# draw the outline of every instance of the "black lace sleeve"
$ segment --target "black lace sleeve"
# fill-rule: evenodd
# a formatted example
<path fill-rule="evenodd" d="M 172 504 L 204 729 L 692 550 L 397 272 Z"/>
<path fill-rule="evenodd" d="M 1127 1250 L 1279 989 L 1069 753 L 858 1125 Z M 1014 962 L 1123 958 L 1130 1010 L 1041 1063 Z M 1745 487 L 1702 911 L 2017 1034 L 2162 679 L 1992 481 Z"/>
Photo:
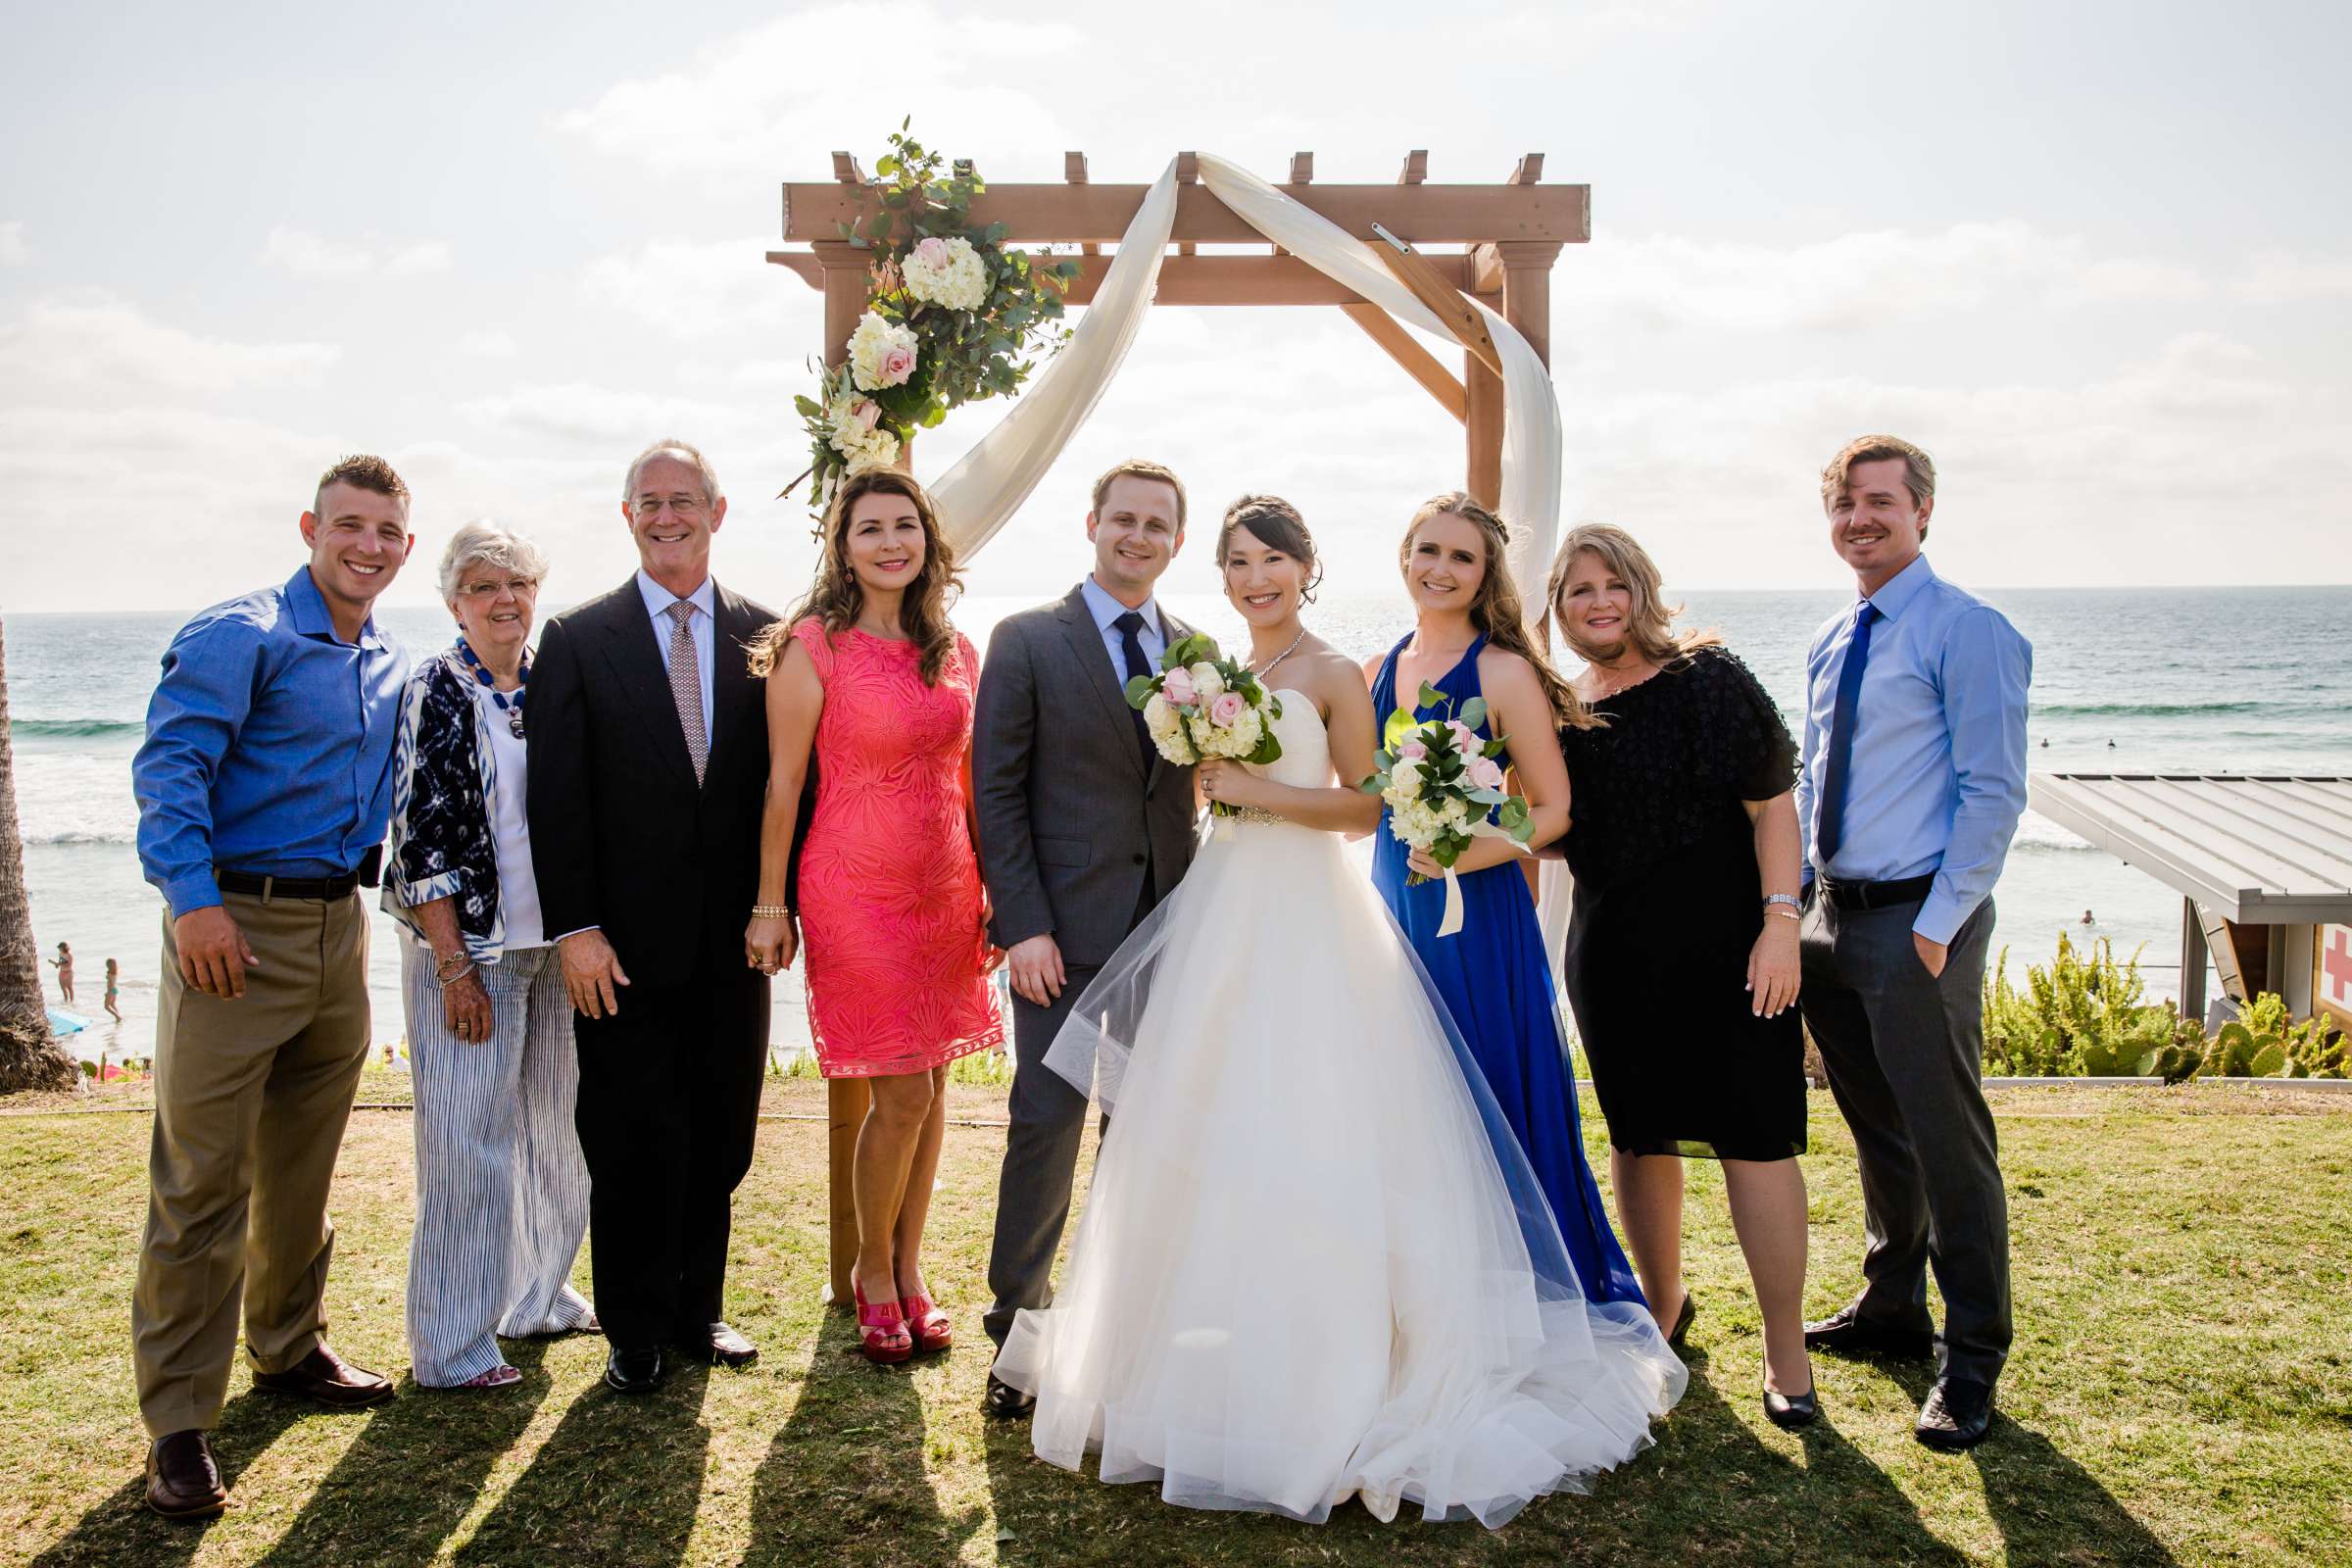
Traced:
<path fill-rule="evenodd" d="M 1713 740 L 1710 749 L 1724 786 L 1741 800 L 1753 802 L 1772 799 L 1793 788 L 1798 750 L 1770 696 L 1740 658 L 1723 648 L 1707 648 L 1693 655 L 1702 729 Z"/>

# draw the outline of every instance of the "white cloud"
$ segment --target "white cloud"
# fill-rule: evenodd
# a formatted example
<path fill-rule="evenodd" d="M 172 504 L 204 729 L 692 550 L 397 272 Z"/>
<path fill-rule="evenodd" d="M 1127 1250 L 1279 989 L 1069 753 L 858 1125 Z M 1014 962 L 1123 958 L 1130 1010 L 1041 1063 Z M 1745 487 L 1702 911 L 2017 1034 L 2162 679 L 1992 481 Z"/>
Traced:
<path fill-rule="evenodd" d="M 13 266 L 25 264 L 30 258 L 30 250 L 24 239 L 24 224 L 20 220 L 0 221 L 0 266 Z"/>
<path fill-rule="evenodd" d="M 1903 316 L 2015 301 L 2060 306 L 2194 300 L 2206 291 L 2194 270 L 2154 259 L 2093 256 L 2081 238 L 2049 234 L 2020 220 L 1959 224 L 1937 232 L 1863 231 L 1793 247 L 1704 241 L 1667 233 L 1621 243 L 1602 236 L 1572 259 L 1579 313 L 1625 329 L 1678 333 L 1856 332 Z"/>
<path fill-rule="evenodd" d="M 59 391 L 77 387 L 135 396 L 166 392 L 201 394 L 310 383 L 339 359 L 337 347 L 316 342 L 243 343 L 209 337 L 150 320 L 136 306 L 100 292 L 80 292 L 32 301 L 13 319 L 0 323 L 0 398 L 51 401 Z"/>
<path fill-rule="evenodd" d="M 2286 251 L 2268 251 L 2255 255 L 2245 276 L 2236 284 L 2239 295 L 2251 301 L 2268 304 L 2352 298 L 2352 261 L 2313 258 Z"/>
<path fill-rule="evenodd" d="M 804 353 L 813 350 L 822 316 L 821 297 L 795 274 L 763 260 L 775 242 L 767 237 L 750 236 L 722 241 L 653 240 L 633 250 L 597 258 L 583 270 L 579 286 L 581 300 L 592 307 L 618 312 L 680 339 L 756 335 L 767 346 Z"/>
<path fill-rule="evenodd" d="M 374 275 L 411 276 L 449 271 L 452 264 L 452 249 L 446 241 L 422 241 L 395 248 L 380 248 L 365 242 L 329 238 L 302 228 L 280 225 L 271 229 L 258 258 L 264 265 L 277 268 L 299 278 L 333 280 Z"/>
<path fill-rule="evenodd" d="M 726 405 L 573 382 L 524 387 L 461 403 L 455 411 L 461 417 L 500 433 L 524 435 L 612 449 L 634 448 L 667 433 L 705 444 L 709 438 L 697 433 L 717 428 L 737 430 L 758 414 L 740 405 Z"/>
<path fill-rule="evenodd" d="M 459 341 L 458 348 L 461 353 L 482 358 L 494 359 L 513 358 L 518 351 L 518 345 L 511 333 L 498 329 L 466 333 Z"/>
<path fill-rule="evenodd" d="M 1080 30 L 1027 11 L 1016 25 L 991 17 L 948 17 L 921 3 L 891 8 L 889 36 L 921 41 L 895 71 L 919 55 L 920 80 L 900 74 L 895 88 L 884 88 L 864 62 L 875 59 L 877 12 L 868 5 L 834 4 L 774 22 L 696 51 L 690 63 L 662 74 L 621 81 L 606 90 L 593 105 L 561 114 L 555 123 L 599 151 L 664 171 L 769 181 L 796 168 L 830 169 L 825 156 L 834 148 L 856 149 L 868 160 L 916 103 L 915 135 L 976 132 L 952 150 L 959 157 L 1034 161 L 1036 149 L 1069 147 L 1060 119 L 1022 83 L 1053 83 L 1082 42 Z"/>

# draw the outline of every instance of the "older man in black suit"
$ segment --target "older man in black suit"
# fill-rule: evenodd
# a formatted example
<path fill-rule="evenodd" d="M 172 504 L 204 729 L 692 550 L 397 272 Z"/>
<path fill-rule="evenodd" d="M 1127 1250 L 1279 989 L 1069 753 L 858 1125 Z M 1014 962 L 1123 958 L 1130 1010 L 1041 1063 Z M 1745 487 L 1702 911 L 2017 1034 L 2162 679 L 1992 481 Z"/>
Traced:
<path fill-rule="evenodd" d="M 529 749 L 528 814 L 540 899 L 573 1004 L 580 1075 L 576 1121 L 590 1176 L 594 1292 L 610 1348 L 606 1381 L 619 1393 L 650 1393 L 665 1379 L 664 1348 L 729 1366 L 749 1365 L 757 1349 L 723 1321 L 722 1298 L 733 1191 L 750 1166 L 768 1040 L 768 979 L 745 961 L 741 939 L 755 900 L 768 752 L 761 685 L 751 676 L 743 648 L 775 614 L 714 583 L 708 559 L 727 507 L 710 466 L 692 445 L 669 439 L 650 447 L 629 466 L 621 507 L 642 562 L 628 582 L 547 622 L 527 689 Z"/>

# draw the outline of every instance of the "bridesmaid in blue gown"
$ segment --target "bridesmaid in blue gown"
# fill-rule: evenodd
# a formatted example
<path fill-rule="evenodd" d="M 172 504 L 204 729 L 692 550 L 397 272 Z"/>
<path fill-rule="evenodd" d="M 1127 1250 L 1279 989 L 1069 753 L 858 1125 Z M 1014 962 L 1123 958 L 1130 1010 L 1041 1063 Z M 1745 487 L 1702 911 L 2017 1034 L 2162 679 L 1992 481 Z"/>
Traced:
<path fill-rule="evenodd" d="M 1446 892 L 1442 879 L 1408 887 L 1408 849 L 1390 833 L 1385 808 L 1374 851 L 1374 881 L 1446 1003 L 1544 1190 L 1590 1298 L 1644 1304 L 1631 1265 L 1615 1236 L 1584 1153 L 1575 1090 L 1536 909 L 1516 852 L 1495 840 L 1478 839 L 1455 865 L 1465 917 L 1458 934 L 1438 938 Z M 1418 612 L 1416 629 L 1367 670 L 1379 718 L 1409 705 L 1421 720 L 1455 714 L 1471 697 L 1485 696 L 1490 716 L 1477 733 L 1502 732 L 1536 819 L 1538 847 L 1566 831 L 1568 783 L 1555 737 L 1556 726 L 1587 721 L 1583 706 L 1529 642 L 1517 593 L 1504 564 L 1505 526 L 1494 514 L 1459 492 L 1435 497 L 1417 511 L 1400 551 L 1400 565 Z M 1445 696 L 1429 706 L 1411 703 L 1425 681 Z"/>

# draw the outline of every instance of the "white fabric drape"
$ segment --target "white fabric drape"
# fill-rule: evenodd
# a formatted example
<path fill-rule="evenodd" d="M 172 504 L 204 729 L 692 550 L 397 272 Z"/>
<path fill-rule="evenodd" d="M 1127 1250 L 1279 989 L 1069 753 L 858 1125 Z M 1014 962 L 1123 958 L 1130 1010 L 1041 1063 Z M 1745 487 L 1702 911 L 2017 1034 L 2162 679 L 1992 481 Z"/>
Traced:
<path fill-rule="evenodd" d="M 1173 159 L 1126 229 L 1106 278 L 1062 351 L 1011 405 L 1006 416 L 931 488 L 959 558 L 969 560 L 1017 510 L 1093 410 L 1126 355 L 1150 304 L 1172 229 L 1177 190 Z M 1498 314 L 1480 306 L 1503 363 L 1504 410 L 1500 511 L 1513 529 L 1508 564 L 1532 616 L 1538 613 L 1557 525 L 1562 463 L 1562 424 L 1548 370 L 1524 338 Z M 1407 323 L 1451 341 L 1445 324 L 1387 269 L 1370 246 L 1232 162 L 1202 153 L 1198 163 L 1203 187 L 1272 242 Z"/>

